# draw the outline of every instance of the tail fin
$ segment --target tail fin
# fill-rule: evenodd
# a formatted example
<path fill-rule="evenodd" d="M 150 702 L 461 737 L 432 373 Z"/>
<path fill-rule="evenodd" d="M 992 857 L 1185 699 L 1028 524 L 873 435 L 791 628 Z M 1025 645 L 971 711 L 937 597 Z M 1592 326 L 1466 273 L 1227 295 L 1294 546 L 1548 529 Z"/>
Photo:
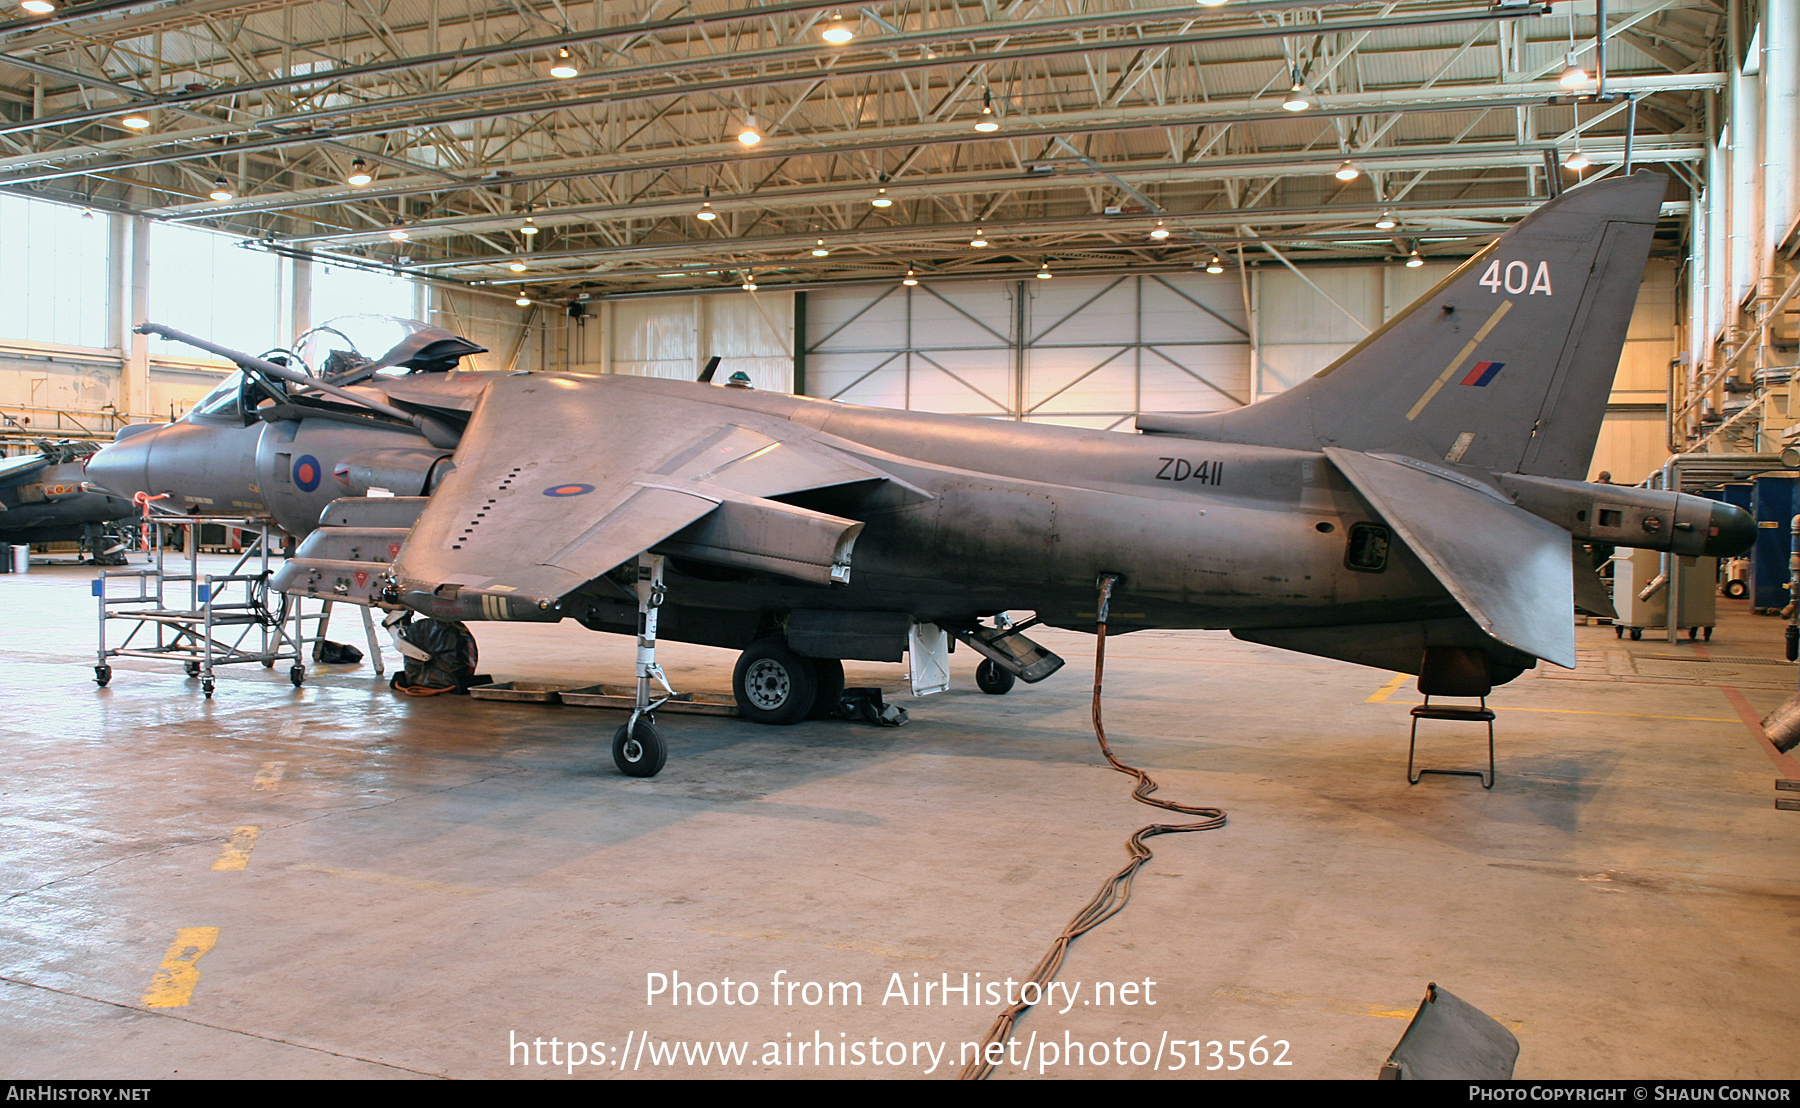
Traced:
<path fill-rule="evenodd" d="M 1333 446 L 1360 451 L 1391 452 L 1508 472 L 1567 478 L 1585 477 L 1643 274 L 1667 178 L 1643 171 L 1627 178 L 1598 182 L 1547 202 L 1325 370 L 1289 391 L 1244 409 L 1209 416 L 1140 416 L 1140 430 L 1223 441 L 1311 449 Z"/>

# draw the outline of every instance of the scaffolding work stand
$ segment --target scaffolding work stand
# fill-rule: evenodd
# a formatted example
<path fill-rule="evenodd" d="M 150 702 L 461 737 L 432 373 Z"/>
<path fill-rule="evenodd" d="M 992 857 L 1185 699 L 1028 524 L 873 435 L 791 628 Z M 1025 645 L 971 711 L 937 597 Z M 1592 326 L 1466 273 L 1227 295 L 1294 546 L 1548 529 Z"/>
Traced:
<path fill-rule="evenodd" d="M 331 604 L 309 613 L 300 598 L 270 593 L 270 547 L 276 533 L 266 520 L 152 514 L 144 521 L 152 562 L 147 568 L 102 570 L 91 586 L 98 605 L 98 648 L 94 676 L 97 686 L 106 687 L 112 678 L 111 659 L 121 657 L 180 660 L 189 678 L 199 678 L 204 695 L 210 699 L 215 691 L 217 666 L 258 662 L 267 669 L 288 661 L 288 677 L 296 688 L 305 681 L 307 646 L 317 660 L 324 646 Z M 202 574 L 198 561 L 202 526 L 224 526 L 256 535 L 226 574 Z M 363 612 L 376 673 L 383 670 L 371 618 Z M 172 559 L 163 540 L 171 530 L 182 533 L 181 551 Z"/>

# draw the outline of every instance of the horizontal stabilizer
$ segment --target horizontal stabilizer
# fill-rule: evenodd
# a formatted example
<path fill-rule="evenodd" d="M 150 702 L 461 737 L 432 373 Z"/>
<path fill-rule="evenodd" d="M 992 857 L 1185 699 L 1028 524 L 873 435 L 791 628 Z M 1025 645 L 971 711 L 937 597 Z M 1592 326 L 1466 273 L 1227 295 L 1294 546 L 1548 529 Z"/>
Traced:
<path fill-rule="evenodd" d="M 1386 458 L 1329 447 L 1324 452 L 1373 507 L 1393 527 L 1485 633 L 1511 647 L 1566 668 L 1575 668 L 1573 621 L 1574 590 L 1568 532 L 1517 507 L 1481 483 L 1427 463 Z"/>

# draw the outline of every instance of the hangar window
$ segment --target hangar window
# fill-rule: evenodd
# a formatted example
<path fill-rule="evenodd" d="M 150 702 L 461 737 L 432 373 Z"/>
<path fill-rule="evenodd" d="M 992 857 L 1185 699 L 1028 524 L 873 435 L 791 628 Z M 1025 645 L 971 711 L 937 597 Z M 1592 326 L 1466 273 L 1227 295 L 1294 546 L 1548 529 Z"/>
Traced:
<path fill-rule="evenodd" d="M 10 338 L 103 349 L 117 341 L 109 338 L 111 302 L 108 296 L 110 239 L 108 218 L 84 218 L 81 209 L 11 195 L 0 197 L 0 247 L 8 263 L 0 273 L 0 333 Z"/>
<path fill-rule="evenodd" d="M 1386 526 L 1365 522 L 1360 522 L 1351 526 L 1345 562 L 1348 568 L 1368 572 L 1381 572 L 1386 566 L 1391 539 L 1391 534 Z"/>
<path fill-rule="evenodd" d="M 281 319 L 281 260 L 273 255 L 241 247 L 237 238 L 209 231 L 155 222 L 149 227 L 149 261 L 151 273 L 148 318 L 234 349 L 256 354 L 284 344 Z M 160 343 L 152 348 L 155 354 L 184 358 L 200 354 L 183 347 Z"/>

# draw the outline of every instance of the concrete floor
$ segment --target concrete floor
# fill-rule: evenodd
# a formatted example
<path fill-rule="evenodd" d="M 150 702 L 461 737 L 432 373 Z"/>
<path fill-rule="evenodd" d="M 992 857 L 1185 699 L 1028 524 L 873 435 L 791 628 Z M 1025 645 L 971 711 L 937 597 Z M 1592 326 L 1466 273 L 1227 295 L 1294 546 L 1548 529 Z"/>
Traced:
<path fill-rule="evenodd" d="M 578 1076 L 920 1076 L 947 1042 L 932 1077 L 954 1076 L 958 1044 L 982 1038 L 995 1006 L 882 1003 L 891 982 L 1019 978 L 1124 856 L 1125 836 L 1162 815 L 1129 801 L 1130 780 L 1103 767 L 1087 724 L 1092 638 L 1045 634 L 1070 664 L 1046 683 L 994 698 L 974 690 L 969 653 L 953 656 L 956 691 L 915 702 L 901 730 L 823 721 L 772 729 L 732 720 L 664 715 L 671 761 L 657 779 L 626 779 L 613 769 L 606 746 L 620 714 L 567 707 L 396 697 L 364 667 L 330 667 L 298 690 L 257 666 L 224 671 L 212 702 L 172 664 L 122 661 L 105 691 L 90 681 L 95 623 L 86 570 L 40 568 L 0 579 L 0 888 L 0 1060 L 18 1078 L 565 1076 L 567 1041 L 587 1043 Z M 1617 640 L 1610 628 L 1580 628 L 1581 669 L 1531 673 L 1499 691 L 1499 784 L 1489 793 L 1471 778 L 1404 779 L 1410 683 L 1389 689 L 1391 674 L 1252 646 L 1215 633 L 1146 633 L 1112 640 L 1107 683 L 1109 732 L 1121 756 L 1152 771 L 1169 797 L 1228 809 L 1226 829 L 1158 840 L 1128 909 L 1075 944 L 1060 979 L 1080 989 L 1066 1014 L 1040 1005 L 1018 1024 L 1030 1065 L 1002 1064 L 998 1076 L 1207 1076 L 1214 1042 L 1262 1040 L 1285 1060 L 1212 1076 L 1372 1078 L 1432 980 L 1517 1029 L 1520 1077 L 1794 1078 L 1800 1071 L 1792 1030 L 1800 1024 L 1800 813 L 1774 809 L 1773 779 L 1800 775 L 1744 722 L 1786 698 L 1796 670 L 1778 661 L 1782 626 L 1724 602 L 1711 644 Z M 630 641 L 565 627 L 476 626 L 485 668 L 501 680 L 625 681 Z M 758 987 L 754 1006 L 646 1003 L 649 973 Z M 666 643 L 662 656 L 678 688 L 728 690 L 732 654 Z M 1422 748 L 1425 765 L 1474 765 L 1480 729 L 1440 724 Z M 862 1004 L 811 1005 L 773 990 L 774 979 L 862 984 Z M 742 1064 L 655 1062 L 670 1043 L 747 1043 Z M 1147 981 L 1153 1003 L 1093 1005 L 1095 984 Z M 851 664 L 850 681 L 902 688 L 901 665 Z M 1051 1057 L 1044 1043 L 1105 1043 L 1108 1059 Z M 561 1066 L 540 1065 L 510 1042 L 554 1038 Z M 816 1041 L 862 1047 L 817 1065 Z M 214 866 L 249 849 L 243 869 Z"/>

